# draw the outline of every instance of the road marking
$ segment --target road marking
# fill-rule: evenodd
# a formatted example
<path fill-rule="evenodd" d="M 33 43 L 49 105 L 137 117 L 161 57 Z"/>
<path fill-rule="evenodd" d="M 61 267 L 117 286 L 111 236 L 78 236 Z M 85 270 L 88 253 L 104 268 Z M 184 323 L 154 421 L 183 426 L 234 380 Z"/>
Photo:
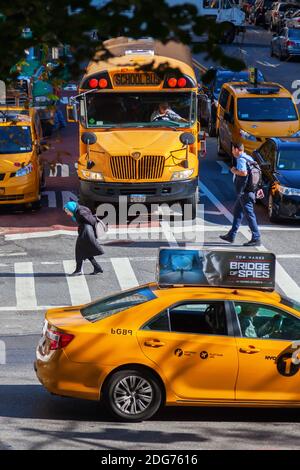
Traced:
<path fill-rule="evenodd" d="M 275 64 L 277 63 L 273 64 L 272 63 L 265 61 L 256 61 L 258 64 L 269 67 L 275 68 L 280 66 L 282 64 Z"/>
<path fill-rule="evenodd" d="M 220 165 L 222 169 L 221 174 L 229 174 L 229 167 L 224 163 L 226 162 L 220 161 L 218 159 L 217 164 L 219 164 Z"/>
<path fill-rule="evenodd" d="M 117 277 L 121 290 L 126 290 L 138 286 L 139 284 L 132 267 L 129 258 L 125 257 L 121 258 L 112 258 L 111 261 Z"/>
<path fill-rule="evenodd" d="M 207 67 L 206 67 L 201 64 L 195 59 L 193 57 L 192 61 L 194 66 L 199 69 L 202 73 L 204 73 L 208 70 Z"/>
<path fill-rule="evenodd" d="M 50 168 L 50 174 L 47 176 L 52 177 L 57 177 L 59 172 L 58 171 L 59 167 L 60 169 L 60 176 L 63 177 L 68 177 L 70 176 L 70 172 L 69 165 L 67 164 L 57 163 L 54 168 L 54 172 L 53 170 L 52 172 Z"/>
<path fill-rule="evenodd" d="M 84 275 L 72 277 L 68 276 L 75 268 L 75 264 L 74 261 L 69 261 L 63 260 L 64 271 L 65 271 L 72 305 L 79 305 L 87 303 L 91 301 L 90 293 L 86 279 Z"/>
<path fill-rule="evenodd" d="M 17 253 L 17 252 L 15 253 L 0 253 L 0 257 L 6 257 L 21 256 L 27 256 L 27 252 L 23 252 Z"/>
<path fill-rule="evenodd" d="M 14 264 L 15 280 L 15 291 L 16 295 L 17 309 L 21 310 L 26 309 L 34 309 L 37 304 L 35 289 L 34 275 L 33 270 L 33 262 L 21 262 Z"/>
<path fill-rule="evenodd" d="M 300 254 L 283 254 L 281 255 L 276 255 L 276 258 L 283 259 L 289 259 L 300 258 Z"/>
<path fill-rule="evenodd" d="M 63 235 L 78 236 L 78 233 L 76 229 L 72 230 L 54 230 L 38 232 L 26 233 L 13 234 L 9 234 L 5 235 L 5 240 L 8 241 L 17 240 L 21 240 L 37 238 L 43 238 L 55 236 L 59 235 Z"/>
<path fill-rule="evenodd" d="M 210 200 L 224 216 L 228 219 L 231 224 L 233 220 L 233 217 L 231 213 L 229 211 L 208 189 L 201 181 L 200 183 L 200 187 L 202 191 Z"/>
<path fill-rule="evenodd" d="M 178 247 L 178 244 L 171 229 L 170 224 L 165 221 L 161 221 L 160 223 L 162 230 L 163 233 L 170 246 L 177 247 Z"/>
<path fill-rule="evenodd" d="M 43 191 L 42 193 L 42 197 L 46 196 L 48 200 L 48 207 L 51 208 L 56 208 L 57 206 L 56 199 L 56 195 L 55 191 Z"/>
<path fill-rule="evenodd" d="M 211 211 L 205 210 L 204 213 L 210 215 L 219 215 L 217 216 L 223 215 L 221 212 L 217 211 Z"/>
<path fill-rule="evenodd" d="M 291 298 L 300 299 L 300 288 L 296 282 L 293 279 L 285 270 L 277 260 L 276 262 L 276 281 L 277 285 L 281 288 L 286 295 Z M 232 214 L 228 210 L 206 187 L 202 182 L 201 184 L 204 191 L 210 199 L 218 208 L 231 223 L 233 219 Z M 242 226 L 240 230 L 247 239 L 249 236 L 249 231 L 246 226 Z M 254 247 L 259 251 L 268 251 L 263 245 L 259 247 Z"/>
<path fill-rule="evenodd" d="M 280 264 L 277 260 L 276 263 L 276 276 L 278 284 L 283 291 L 287 296 L 291 298 L 299 301 L 300 299 L 300 288 L 298 285 L 285 270 Z"/>

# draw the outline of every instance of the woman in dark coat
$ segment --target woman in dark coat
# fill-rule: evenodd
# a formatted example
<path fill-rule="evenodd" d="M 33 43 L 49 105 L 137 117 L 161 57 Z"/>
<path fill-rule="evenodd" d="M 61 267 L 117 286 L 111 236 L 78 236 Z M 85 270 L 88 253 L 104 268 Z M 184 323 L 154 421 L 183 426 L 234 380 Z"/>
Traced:
<path fill-rule="evenodd" d="M 104 272 L 101 267 L 97 262 L 93 256 L 102 255 L 104 252 L 96 237 L 96 228 L 97 220 L 95 215 L 93 215 L 89 208 L 80 205 L 73 201 L 69 201 L 64 207 L 65 212 L 72 217 L 72 220 L 78 224 L 78 237 L 76 243 L 75 253 L 76 259 L 76 270 L 70 275 L 74 276 L 83 274 L 82 266 L 85 259 L 89 259 L 95 270 L 90 274 L 96 274 Z"/>

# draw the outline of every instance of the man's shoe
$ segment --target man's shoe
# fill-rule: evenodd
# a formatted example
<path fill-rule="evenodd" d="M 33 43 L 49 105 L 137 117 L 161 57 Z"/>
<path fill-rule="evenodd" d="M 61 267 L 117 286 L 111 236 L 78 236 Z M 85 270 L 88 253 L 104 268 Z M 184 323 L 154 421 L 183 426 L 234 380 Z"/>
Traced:
<path fill-rule="evenodd" d="M 224 234 L 226 235 L 220 235 L 219 238 L 221 238 L 221 239 L 230 243 L 233 243 L 234 241 L 234 239 L 228 234 Z"/>
<path fill-rule="evenodd" d="M 78 271 L 76 269 L 73 273 L 69 274 L 70 277 L 73 276 L 71 277 L 76 276 L 83 275 L 83 271 L 82 270 Z"/>
<path fill-rule="evenodd" d="M 243 246 L 261 246 L 261 240 L 259 239 L 255 240 L 251 240 L 243 244 Z"/>
<path fill-rule="evenodd" d="M 96 275 L 100 273 L 103 273 L 103 269 L 100 267 L 96 269 L 94 269 L 94 271 L 90 274 L 92 275 Z"/>

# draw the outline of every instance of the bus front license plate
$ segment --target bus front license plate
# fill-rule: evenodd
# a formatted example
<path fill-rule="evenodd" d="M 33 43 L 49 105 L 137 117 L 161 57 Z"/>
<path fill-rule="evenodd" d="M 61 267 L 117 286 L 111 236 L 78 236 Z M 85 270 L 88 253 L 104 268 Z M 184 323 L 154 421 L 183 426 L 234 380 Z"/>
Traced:
<path fill-rule="evenodd" d="M 139 203 L 145 202 L 146 201 L 146 197 L 145 195 L 137 194 L 133 194 L 131 195 L 130 196 L 130 202 Z"/>

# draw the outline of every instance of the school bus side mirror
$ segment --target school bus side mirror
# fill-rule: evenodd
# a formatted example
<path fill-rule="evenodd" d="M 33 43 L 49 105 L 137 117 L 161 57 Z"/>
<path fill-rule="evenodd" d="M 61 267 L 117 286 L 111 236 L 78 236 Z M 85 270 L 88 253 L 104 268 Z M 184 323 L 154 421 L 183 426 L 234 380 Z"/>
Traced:
<path fill-rule="evenodd" d="M 72 104 L 74 105 L 68 105 L 66 106 L 67 122 L 78 122 L 78 115 L 77 108 L 76 104 Z"/>

